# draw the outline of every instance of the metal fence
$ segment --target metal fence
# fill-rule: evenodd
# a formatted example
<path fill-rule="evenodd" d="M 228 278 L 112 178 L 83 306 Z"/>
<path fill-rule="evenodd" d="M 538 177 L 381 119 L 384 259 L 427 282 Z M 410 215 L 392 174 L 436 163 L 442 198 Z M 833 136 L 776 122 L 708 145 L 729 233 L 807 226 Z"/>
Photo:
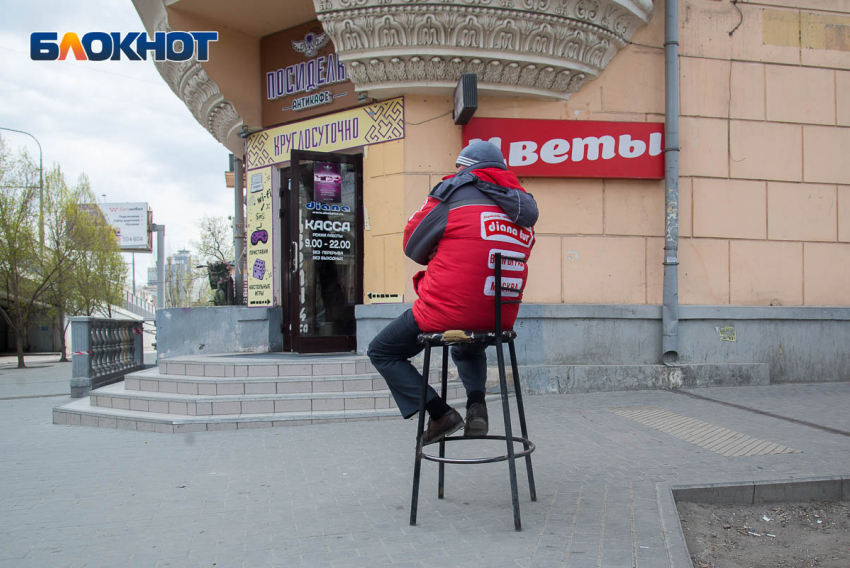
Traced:
<path fill-rule="evenodd" d="M 125 290 L 123 299 L 122 300 L 122 308 L 141 317 L 149 319 L 155 319 L 156 306 L 153 304 Z"/>
<path fill-rule="evenodd" d="M 78 398 L 87 396 L 91 390 L 120 380 L 127 374 L 144 368 L 143 357 L 143 322 L 131 320 L 118 320 L 88 317 L 71 317 L 72 362 L 71 397 Z"/>

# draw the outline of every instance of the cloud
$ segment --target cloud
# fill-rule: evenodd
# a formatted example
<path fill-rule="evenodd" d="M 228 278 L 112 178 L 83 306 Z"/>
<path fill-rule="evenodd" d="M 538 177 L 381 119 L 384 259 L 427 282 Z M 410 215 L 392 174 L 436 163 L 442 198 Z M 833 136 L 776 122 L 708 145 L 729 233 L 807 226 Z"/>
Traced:
<path fill-rule="evenodd" d="M 224 174 L 228 164 L 228 151 L 209 134 L 165 83 L 151 61 L 76 62 L 70 57 L 64 62 L 35 62 L 29 57 L 29 35 L 34 31 L 78 32 L 97 31 L 144 31 L 131 1 L 99 0 L 39 1 L 10 0 L 0 24 L 0 126 L 26 131 L 37 137 L 43 148 L 45 168 L 59 162 L 71 182 L 83 173 L 89 176 L 94 192 L 109 202 L 149 202 L 156 222 L 166 225 L 166 250 L 171 251 L 190 247 L 190 240 L 198 240 L 196 222 L 202 215 L 223 216 L 233 215 L 233 192 L 225 187 Z M 37 160 L 39 150 L 29 137 L 0 130 L 12 147 L 26 147 Z M 155 263 L 155 255 L 136 256 L 137 283 L 146 281 L 146 267 Z"/>

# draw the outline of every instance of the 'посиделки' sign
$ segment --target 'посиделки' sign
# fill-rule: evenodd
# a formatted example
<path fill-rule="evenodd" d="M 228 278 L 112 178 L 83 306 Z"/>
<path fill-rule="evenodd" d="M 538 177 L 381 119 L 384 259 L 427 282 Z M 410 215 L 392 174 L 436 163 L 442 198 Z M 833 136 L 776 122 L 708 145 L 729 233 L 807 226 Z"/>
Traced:
<path fill-rule="evenodd" d="M 264 127 L 297 121 L 309 117 L 341 110 L 357 105 L 357 97 L 344 64 L 340 60 L 328 35 L 317 20 L 263 37 L 260 42 L 260 54 L 264 96 L 262 107 L 262 121 Z"/>
<path fill-rule="evenodd" d="M 490 141 L 500 148 L 510 169 L 521 177 L 616 178 L 637 179 L 664 179 L 663 123 L 606 122 L 588 121 L 473 118 L 463 129 L 464 146 L 478 140 Z"/>

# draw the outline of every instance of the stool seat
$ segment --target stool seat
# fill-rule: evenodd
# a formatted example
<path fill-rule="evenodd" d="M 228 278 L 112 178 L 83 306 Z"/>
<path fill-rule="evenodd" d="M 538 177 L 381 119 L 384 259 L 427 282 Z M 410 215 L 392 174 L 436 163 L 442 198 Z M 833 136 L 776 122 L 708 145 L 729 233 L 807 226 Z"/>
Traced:
<path fill-rule="evenodd" d="M 422 333 L 417 336 L 418 343 L 436 346 L 475 343 L 484 343 L 490 345 L 495 345 L 497 338 L 497 333 L 494 331 L 478 331 L 451 330 L 443 332 L 430 332 Z M 507 342 L 511 341 L 517 337 L 516 332 L 511 329 L 502 331 L 501 336 L 501 342 Z"/>

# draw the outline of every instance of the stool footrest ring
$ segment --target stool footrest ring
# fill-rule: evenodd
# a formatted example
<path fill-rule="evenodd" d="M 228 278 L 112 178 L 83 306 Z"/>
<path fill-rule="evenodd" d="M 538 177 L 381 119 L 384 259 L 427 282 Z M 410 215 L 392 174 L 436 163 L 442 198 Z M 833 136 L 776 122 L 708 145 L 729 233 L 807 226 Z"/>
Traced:
<path fill-rule="evenodd" d="M 455 464 L 475 464 L 490 463 L 506 461 L 510 458 L 507 454 L 493 457 L 475 458 L 449 458 L 430 455 L 420 451 L 421 457 L 424 459 L 436 462 Z M 445 442 L 464 440 L 496 440 L 507 441 L 507 436 L 491 435 L 485 436 L 454 436 L 442 438 Z M 512 437 L 513 442 L 517 443 L 521 443 L 528 446 L 528 448 L 514 453 L 514 457 L 518 458 L 526 456 L 532 453 L 536 448 L 533 442 L 525 438 L 519 437 Z"/>

